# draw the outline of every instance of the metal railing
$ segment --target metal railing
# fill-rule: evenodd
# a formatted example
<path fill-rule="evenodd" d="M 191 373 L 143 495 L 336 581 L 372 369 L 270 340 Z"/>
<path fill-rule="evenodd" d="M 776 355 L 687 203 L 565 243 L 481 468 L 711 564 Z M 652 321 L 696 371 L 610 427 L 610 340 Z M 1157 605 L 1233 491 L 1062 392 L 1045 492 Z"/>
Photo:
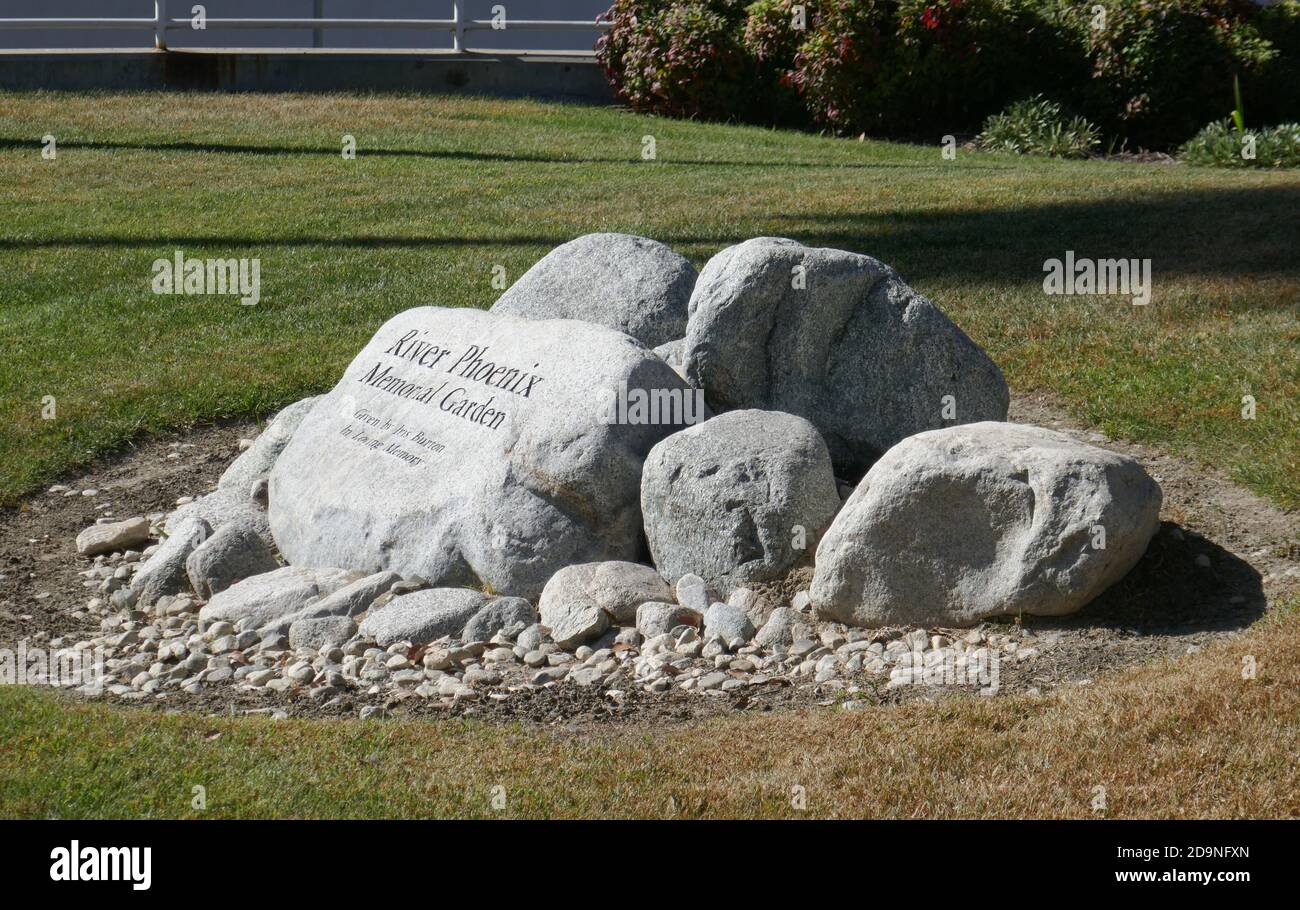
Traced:
<path fill-rule="evenodd" d="M 494 19 L 467 19 L 463 10 L 464 0 L 449 0 L 452 16 L 448 19 L 283 18 L 238 18 L 202 17 L 203 28 L 256 28 L 322 30 L 336 28 L 357 28 L 408 29 L 451 32 L 454 53 L 469 53 L 465 39 L 467 33 L 475 31 L 570 31 L 586 29 L 605 30 L 610 24 L 603 20 L 510 20 L 504 12 Z M 199 16 L 170 18 L 167 14 L 167 0 L 154 0 L 154 15 L 150 18 L 0 18 L 0 29 L 55 28 L 108 29 L 151 29 L 154 33 L 155 48 L 167 51 L 166 30 L 195 29 Z"/>

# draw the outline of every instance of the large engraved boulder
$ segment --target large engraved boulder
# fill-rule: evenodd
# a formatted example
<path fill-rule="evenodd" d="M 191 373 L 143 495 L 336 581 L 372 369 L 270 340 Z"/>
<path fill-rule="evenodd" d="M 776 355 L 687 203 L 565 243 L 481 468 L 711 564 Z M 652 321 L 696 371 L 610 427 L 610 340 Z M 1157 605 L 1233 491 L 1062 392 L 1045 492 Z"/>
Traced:
<path fill-rule="evenodd" d="M 588 234 L 558 246 L 540 260 L 496 301 L 491 312 L 537 319 L 566 318 L 592 322 L 622 331 L 652 348 L 680 338 L 685 333 L 688 304 L 697 275 L 689 261 L 661 243 L 643 237 L 614 233 Z"/>
<path fill-rule="evenodd" d="M 703 391 L 714 412 L 748 407 L 782 411 L 805 417 L 820 431 L 830 451 L 838 476 L 855 481 L 889 447 L 914 433 L 960 423 L 1005 419 L 1010 398 L 1003 376 L 991 359 L 934 305 L 911 289 L 892 268 L 870 257 L 837 250 L 810 248 L 788 239 L 756 238 L 721 251 L 704 266 L 692 294 L 685 348 L 685 376 Z"/>
<path fill-rule="evenodd" d="M 389 569 L 443 586 L 484 586 L 501 593 L 536 598 L 549 577 L 568 564 L 616 559 L 636 560 L 641 553 L 639 492 L 642 463 L 653 444 L 682 426 L 691 392 L 673 370 L 632 338 L 607 328 L 573 320 L 528 320 L 474 310 L 422 307 L 399 314 L 384 325 L 349 366 L 339 384 L 310 410 L 275 463 L 269 486 L 269 520 L 280 553 L 294 566 L 342 566 L 370 573 Z"/>
<path fill-rule="evenodd" d="M 1160 486 L 1131 458 L 1082 443 L 1062 433 L 1025 425 L 986 422 L 918 434 L 893 447 L 874 465 L 841 510 L 817 549 L 811 599 L 817 618 L 870 627 L 889 625 L 963 626 L 997 615 L 1064 615 L 1079 609 L 1134 568 L 1159 525 Z"/>

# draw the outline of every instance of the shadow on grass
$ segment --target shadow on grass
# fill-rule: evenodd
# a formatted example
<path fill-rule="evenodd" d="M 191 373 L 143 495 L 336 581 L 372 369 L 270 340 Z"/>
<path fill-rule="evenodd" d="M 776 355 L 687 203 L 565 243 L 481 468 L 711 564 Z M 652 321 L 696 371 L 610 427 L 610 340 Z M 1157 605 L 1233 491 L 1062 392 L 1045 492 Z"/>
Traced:
<path fill-rule="evenodd" d="M 1042 281 L 1044 262 L 1073 250 L 1078 258 L 1149 258 L 1157 295 L 1161 279 L 1171 276 L 1226 277 L 1300 276 L 1300 218 L 1300 184 L 1294 186 L 1192 191 L 1000 208 L 782 214 L 754 222 L 750 233 L 659 231 L 653 235 L 663 243 L 720 248 L 759 233 L 785 235 L 814 246 L 828 246 L 866 253 L 894 265 L 908 279 L 959 278 L 1001 284 Z M 372 236 L 287 233 L 270 239 L 228 234 L 153 235 L 91 234 L 28 238 L 0 238 L 0 249 L 16 250 L 84 247 L 157 248 L 231 247 L 272 248 L 291 247 L 423 249 L 445 247 L 556 246 L 581 231 L 504 236 Z"/>
<path fill-rule="evenodd" d="M 1300 182 L 1292 186 L 1211 190 L 1191 190 L 1049 204 L 973 210 L 929 209 L 923 211 L 843 212 L 780 215 L 780 232 L 810 244 L 865 252 L 897 267 L 905 278 L 958 277 L 1003 282 L 1042 281 L 1044 262 L 1073 250 L 1077 258 L 1149 259 L 1157 294 L 1161 278 L 1173 275 L 1209 277 L 1300 276 L 1300 217 Z"/>
<path fill-rule="evenodd" d="M 1063 618 L 1025 617 L 1025 623 L 1037 631 L 1056 629 L 1109 628 L 1134 636 L 1187 634 L 1239 630 L 1251 625 L 1265 613 L 1267 603 L 1260 574 L 1251 564 L 1209 540 L 1170 522 L 1164 522 L 1143 557 L 1132 571 L 1079 612 Z M 1208 558 L 1209 565 L 1196 563 L 1201 556 Z"/>
<path fill-rule="evenodd" d="M 265 156 L 296 155 L 312 155 L 336 158 L 340 155 L 340 147 L 328 147 L 193 142 L 189 141 L 167 142 L 79 141 L 59 141 L 59 150 L 76 149 L 114 151 L 173 152 L 219 154 L 243 154 Z M 360 157 L 385 157 L 527 164 L 556 164 L 575 165 L 614 164 L 645 165 L 639 157 L 556 156 L 543 154 L 480 152 L 464 150 L 396 149 L 364 147 L 357 152 Z M 942 170 L 949 166 L 939 162 L 928 164 L 903 161 L 854 161 L 828 162 L 754 158 L 749 160 L 680 159 L 656 158 L 653 166 L 674 167 L 724 167 L 770 169 L 793 168 L 818 169 L 877 169 Z M 0 137 L 0 149 L 33 149 L 40 144 L 26 138 Z M 1014 166 L 990 160 L 981 164 L 983 169 L 993 171 L 1013 170 Z"/>

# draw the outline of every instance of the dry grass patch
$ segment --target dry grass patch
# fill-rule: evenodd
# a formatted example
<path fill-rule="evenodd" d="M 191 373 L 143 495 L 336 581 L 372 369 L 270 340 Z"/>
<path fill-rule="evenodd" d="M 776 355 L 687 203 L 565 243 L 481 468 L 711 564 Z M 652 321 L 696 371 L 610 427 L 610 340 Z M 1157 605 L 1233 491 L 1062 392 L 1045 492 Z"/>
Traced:
<path fill-rule="evenodd" d="M 209 718 L 110 708 L 31 690 L 0 690 L 0 805 L 7 816 L 409 817 L 829 817 L 833 818 L 1024 817 L 1295 817 L 1300 811 L 1300 669 L 1293 657 L 1300 647 L 1300 611 L 1294 603 L 1236 640 L 1173 661 L 1136 669 L 1048 697 L 959 697 L 850 711 L 835 708 L 768 715 L 740 714 L 690 725 L 662 726 L 635 723 L 567 730 L 493 725 L 472 721 L 330 721 Z M 207 788 L 209 808 L 199 813 L 189 806 L 193 785 Z M 505 809 L 492 808 L 494 787 L 504 788 Z M 1246 657 L 1255 660 L 1255 679 L 1242 679 Z M 795 807 L 796 786 L 806 795 L 806 809 Z M 1103 787 L 1105 809 L 1094 807 Z"/>

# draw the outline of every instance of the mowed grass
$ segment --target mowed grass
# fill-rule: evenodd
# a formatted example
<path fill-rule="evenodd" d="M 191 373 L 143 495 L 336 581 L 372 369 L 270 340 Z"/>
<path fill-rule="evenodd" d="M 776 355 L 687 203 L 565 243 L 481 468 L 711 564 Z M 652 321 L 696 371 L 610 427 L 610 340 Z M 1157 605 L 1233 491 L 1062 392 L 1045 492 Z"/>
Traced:
<path fill-rule="evenodd" d="M 1249 635 L 1171 662 L 1142 668 L 1046 697 L 966 698 L 850 712 L 833 708 L 729 717 L 670 727 L 627 726 L 579 733 L 464 721 L 338 720 L 332 721 L 208 718 L 75 703 L 50 692 L 0 686 L 0 815 L 31 817 L 578 817 L 970 817 L 1292 817 L 1300 815 L 1300 673 L 1295 606 L 1264 619 Z M 1255 678 L 1242 678 L 1247 656 L 1254 659 Z M 202 787 L 207 806 L 195 808 L 196 787 Z"/>
<path fill-rule="evenodd" d="M 1218 466 L 1288 508 L 1300 504 L 1299 180 L 1294 173 L 1230 173 L 1173 166 L 1044 161 L 964 154 L 944 163 L 937 149 L 643 118 L 616 111 L 525 102 L 422 97 L 0 94 L 0 500 L 11 502 L 77 464 L 147 432 L 225 416 L 257 415 L 328 386 L 383 319 L 413 305 L 489 306 L 494 265 L 514 279 L 555 244 L 597 229 L 636 232 L 667 242 L 701 265 L 722 246 L 767 233 L 869 253 L 894 265 L 999 360 L 1015 390 L 1048 390 L 1096 427 Z M 0 815 L 32 817 L 465 816 L 1199 817 L 1300 815 L 1300 610 L 1291 603 L 1229 643 L 1042 697 L 958 698 L 849 712 L 832 708 L 723 718 L 669 728 L 637 722 L 579 732 L 465 721 L 325 721 L 177 716 L 75 701 L 53 692 L 0 686 Z M 154 296 L 149 289 L 153 259 L 184 254 L 262 259 L 262 303 L 244 308 L 230 298 Z M 1042 294 L 1042 263 L 1071 249 L 1080 257 L 1151 258 L 1155 281 L 1152 304 Z M 357 137 L 357 160 L 338 156 L 344 132 Z M 58 158 L 41 160 L 40 136 L 57 138 Z M 43 396 L 56 396 L 57 419 L 41 420 Z M 641 160 L 643 136 L 655 136 L 657 160 Z M 1257 399 L 1257 419 L 1242 420 L 1241 397 Z M 206 788 L 207 809 L 194 809 L 194 786 Z M 1254 679 L 1241 678 L 1244 657 L 1259 667 Z M 791 804 L 795 786 L 807 793 L 806 810 Z M 493 808 L 494 787 L 504 787 L 505 808 Z"/>
<path fill-rule="evenodd" d="M 185 94 L 0 94 L 0 502 L 8 504 L 78 464 L 147 432 L 225 416 L 257 415 L 333 384 L 350 357 L 387 316 L 417 304 L 488 307 L 495 265 L 513 280 L 554 245 L 589 231 L 628 231 L 666 241 L 700 265 L 723 246 L 768 233 L 869 253 L 891 263 L 992 353 L 1016 390 L 1052 389 L 1079 416 L 1110 433 L 1158 445 L 1218 467 L 1288 508 L 1300 506 L 1300 180 L 1294 172 L 1237 173 L 1177 166 L 1048 161 L 961 153 L 950 163 L 933 147 L 839 140 L 787 132 L 662 120 L 602 108 L 468 98 Z M 1047 297 L 1042 290 L 1043 262 L 1068 250 L 1081 257 L 1150 258 L 1154 275 L 1152 304 L 1137 308 L 1124 298 Z M 151 263 L 180 249 L 188 256 L 261 258 L 262 303 L 246 308 L 230 297 L 157 296 L 150 292 Z M 344 133 L 356 137 L 357 159 L 340 156 Z M 55 161 L 41 158 L 41 136 L 57 140 Z M 1255 397 L 1256 420 L 1242 420 L 1242 396 Z M 655 137 L 656 160 L 642 160 L 644 136 Z M 54 397 L 56 419 L 42 419 L 47 395 Z"/>

